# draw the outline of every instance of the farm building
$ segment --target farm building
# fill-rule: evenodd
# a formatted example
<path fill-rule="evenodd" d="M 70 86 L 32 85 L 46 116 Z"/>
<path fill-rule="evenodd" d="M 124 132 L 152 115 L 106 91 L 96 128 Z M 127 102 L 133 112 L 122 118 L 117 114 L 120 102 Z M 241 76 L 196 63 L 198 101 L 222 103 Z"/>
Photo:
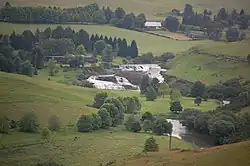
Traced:
<path fill-rule="evenodd" d="M 155 30 L 161 29 L 162 27 L 162 26 L 161 22 L 156 22 L 146 21 L 144 25 L 146 29 Z"/>

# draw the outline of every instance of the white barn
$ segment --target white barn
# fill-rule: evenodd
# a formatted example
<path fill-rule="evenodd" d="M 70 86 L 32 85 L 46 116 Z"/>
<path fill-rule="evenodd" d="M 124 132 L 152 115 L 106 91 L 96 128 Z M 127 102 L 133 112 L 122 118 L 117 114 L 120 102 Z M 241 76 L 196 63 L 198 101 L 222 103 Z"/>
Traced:
<path fill-rule="evenodd" d="M 146 21 L 144 25 L 146 27 L 144 28 L 151 29 L 161 29 L 162 27 L 162 26 L 161 22 L 156 22 Z"/>

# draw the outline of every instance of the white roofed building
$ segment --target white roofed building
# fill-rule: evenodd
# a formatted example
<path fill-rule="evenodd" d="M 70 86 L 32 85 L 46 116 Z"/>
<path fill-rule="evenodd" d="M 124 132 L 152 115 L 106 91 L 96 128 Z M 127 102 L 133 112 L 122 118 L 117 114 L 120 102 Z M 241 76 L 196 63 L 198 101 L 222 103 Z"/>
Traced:
<path fill-rule="evenodd" d="M 145 28 L 148 29 L 161 29 L 162 27 L 162 26 L 161 22 L 160 22 L 146 21 L 144 25 Z"/>

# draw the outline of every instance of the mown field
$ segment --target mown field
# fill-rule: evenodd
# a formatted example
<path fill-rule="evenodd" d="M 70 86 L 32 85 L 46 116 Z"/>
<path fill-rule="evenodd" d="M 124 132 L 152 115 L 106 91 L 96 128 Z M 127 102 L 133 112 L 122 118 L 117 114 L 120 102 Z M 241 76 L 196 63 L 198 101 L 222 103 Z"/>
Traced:
<path fill-rule="evenodd" d="M 199 44 L 208 44 L 212 42 L 206 40 L 202 41 L 178 41 L 165 38 L 152 35 L 134 31 L 130 30 L 122 29 L 110 26 L 102 25 L 104 26 L 96 25 L 73 25 L 69 24 L 71 25 L 60 25 L 63 27 L 70 27 L 75 30 L 77 31 L 81 29 L 83 29 L 89 33 L 90 34 L 99 34 L 104 36 L 108 36 L 124 38 L 130 43 L 134 40 L 137 42 L 138 49 L 140 54 L 149 52 L 153 52 L 156 55 L 160 55 L 161 53 L 168 52 L 173 52 L 175 53 L 184 51 L 190 48 Z M 34 32 L 35 32 L 38 27 L 41 30 L 43 30 L 47 28 L 47 27 L 51 27 L 52 29 L 56 28 L 59 24 L 18 24 L 6 23 L 0 22 L 0 34 L 10 34 L 15 30 L 16 33 L 22 33 L 23 31 L 28 29 Z"/>
<path fill-rule="evenodd" d="M 45 6 L 54 5 L 64 7 L 74 7 L 78 5 L 87 5 L 95 2 L 102 6 L 102 5 L 109 6 L 113 9 L 119 6 L 124 8 L 128 12 L 141 13 L 145 13 L 149 19 L 157 19 L 162 20 L 165 15 L 174 8 L 181 10 L 183 10 L 186 3 L 192 4 L 194 6 L 195 10 L 200 12 L 207 8 L 213 12 L 217 12 L 221 6 L 230 9 L 235 8 L 239 10 L 243 8 L 250 11 L 250 0 L 209 0 L 211 1 L 203 0 L 177 0 L 173 1 L 169 0 L 127 0 L 126 1 L 122 0 L 83 0 L 85 1 L 79 0 L 66 1 L 56 0 L 39 0 L 35 1 L 29 0 L 8 0 L 10 3 L 14 5 L 22 5 L 26 6 L 29 5 L 34 6 L 41 5 Z M 3 5 L 7 0 L 6 0 L 2 0 L 0 3 Z"/>
<path fill-rule="evenodd" d="M 178 151 L 169 152 L 169 151 L 154 153 L 137 157 L 133 160 L 129 160 L 126 164 L 121 164 L 119 165 L 132 166 L 185 166 L 196 166 L 194 165 L 201 166 L 234 166 L 238 165 L 243 166 L 249 166 L 250 162 L 249 160 L 250 152 L 250 141 L 245 142 L 240 143 L 221 146 L 210 148 L 199 150 L 193 150 L 184 152 Z"/>

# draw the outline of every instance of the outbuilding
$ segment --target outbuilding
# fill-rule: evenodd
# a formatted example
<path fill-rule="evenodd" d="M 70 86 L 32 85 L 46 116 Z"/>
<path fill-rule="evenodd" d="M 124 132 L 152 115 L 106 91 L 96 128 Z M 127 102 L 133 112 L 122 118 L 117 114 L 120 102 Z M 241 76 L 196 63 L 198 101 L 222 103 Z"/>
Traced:
<path fill-rule="evenodd" d="M 162 28 L 162 26 L 161 22 L 158 22 L 146 21 L 144 25 L 144 26 L 146 29 L 157 30 Z"/>

